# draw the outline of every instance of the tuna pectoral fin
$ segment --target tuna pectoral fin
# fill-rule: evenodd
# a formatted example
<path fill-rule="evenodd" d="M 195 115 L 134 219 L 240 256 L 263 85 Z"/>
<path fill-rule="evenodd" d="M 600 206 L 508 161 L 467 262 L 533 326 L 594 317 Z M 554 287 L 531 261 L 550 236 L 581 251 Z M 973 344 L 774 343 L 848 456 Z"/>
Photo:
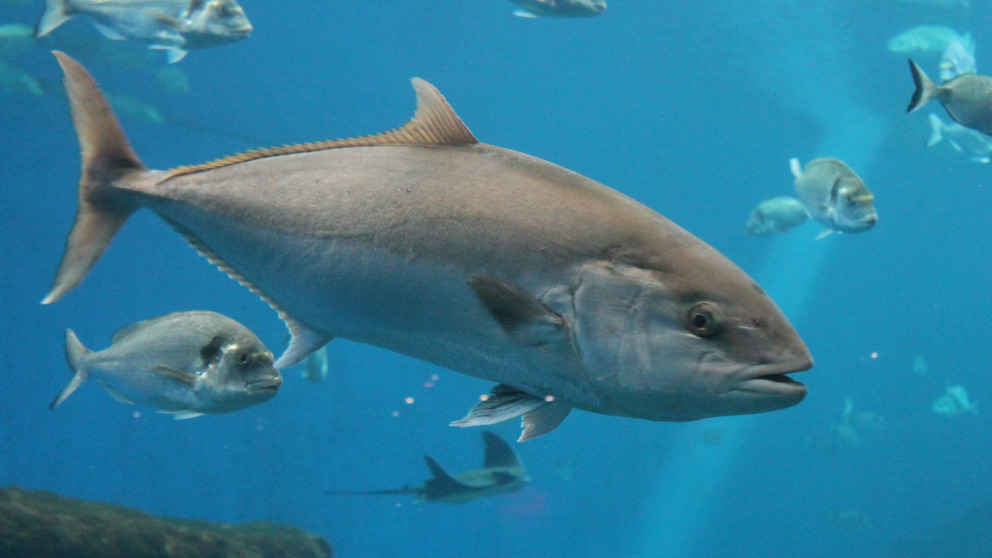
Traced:
<path fill-rule="evenodd" d="M 68 363 L 74 374 L 70 381 L 52 402 L 49 407 L 50 410 L 58 406 L 76 390 L 89 376 L 86 372 L 80 365 L 81 359 L 91 353 L 78 339 L 72 330 L 66 330 L 65 352 Z"/>
<path fill-rule="evenodd" d="M 451 426 L 465 427 L 491 425 L 523 415 L 522 424 L 524 430 L 518 441 L 525 441 L 554 430 L 570 412 L 571 407 L 554 401 L 553 397 L 542 398 L 531 395 L 504 384 L 499 384 L 492 389 L 488 397 L 474 406 L 464 418 L 451 422 Z"/>
<path fill-rule="evenodd" d="M 935 97 L 939 96 L 940 89 L 913 60 L 909 59 L 909 64 L 915 87 L 913 95 L 906 111 L 910 113 L 918 109 Z"/>
<path fill-rule="evenodd" d="M 67 13 L 66 0 L 46 0 L 46 8 L 38 22 L 35 29 L 34 37 L 37 38 L 43 37 L 73 17 Z"/>
<path fill-rule="evenodd" d="M 54 302 L 82 281 L 92 266 L 100 257 L 117 231 L 137 206 L 115 185 L 136 173 L 145 174 L 147 170 L 134 153 L 108 103 L 89 73 L 73 59 L 63 53 L 55 51 L 55 55 L 65 74 L 64 83 L 81 149 L 82 169 L 78 195 L 79 206 L 74 224 L 66 243 L 65 251 L 50 292 L 41 303 L 46 304 Z"/>
<path fill-rule="evenodd" d="M 538 345 L 550 343 L 564 328 L 566 324 L 564 319 L 531 294 L 509 283 L 486 275 L 476 274 L 469 277 L 469 283 L 479 299 L 508 335 L 515 340 L 526 345 Z"/>

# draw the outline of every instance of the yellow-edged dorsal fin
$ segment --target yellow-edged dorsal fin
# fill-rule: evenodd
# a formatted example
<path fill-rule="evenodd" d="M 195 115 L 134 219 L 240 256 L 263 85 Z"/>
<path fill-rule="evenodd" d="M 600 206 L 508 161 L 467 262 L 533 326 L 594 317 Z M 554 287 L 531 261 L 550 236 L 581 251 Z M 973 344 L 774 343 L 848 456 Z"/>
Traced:
<path fill-rule="evenodd" d="M 479 142 L 457 115 L 442 95 L 433 85 L 419 78 L 412 78 L 412 82 L 417 98 L 417 108 L 414 117 L 402 127 L 378 134 L 349 138 L 252 150 L 196 165 L 178 167 L 169 171 L 162 181 L 178 176 L 195 173 L 262 158 L 348 147 L 398 145 L 465 145 Z"/>

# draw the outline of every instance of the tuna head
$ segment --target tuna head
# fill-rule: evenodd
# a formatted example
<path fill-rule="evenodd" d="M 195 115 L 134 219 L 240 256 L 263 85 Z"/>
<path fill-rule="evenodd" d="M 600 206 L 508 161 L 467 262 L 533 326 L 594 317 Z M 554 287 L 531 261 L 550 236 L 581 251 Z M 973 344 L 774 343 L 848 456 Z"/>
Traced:
<path fill-rule="evenodd" d="M 809 369 L 813 363 L 806 346 L 771 299 L 746 274 L 728 262 L 705 261 L 705 257 L 695 261 L 684 261 L 676 268 L 661 270 L 602 263 L 586 266 L 573 293 L 575 346 L 593 388 L 614 414 L 664 421 L 686 421 L 718 416 L 758 413 L 782 409 L 801 402 L 807 388 L 784 374 Z"/>
<path fill-rule="evenodd" d="M 273 367 L 274 357 L 260 341 L 242 333 L 237 335 L 216 335 L 200 349 L 200 364 L 194 391 L 211 406 L 216 408 L 215 412 L 228 412 L 262 403 L 274 397 L 282 383 L 281 373 Z"/>

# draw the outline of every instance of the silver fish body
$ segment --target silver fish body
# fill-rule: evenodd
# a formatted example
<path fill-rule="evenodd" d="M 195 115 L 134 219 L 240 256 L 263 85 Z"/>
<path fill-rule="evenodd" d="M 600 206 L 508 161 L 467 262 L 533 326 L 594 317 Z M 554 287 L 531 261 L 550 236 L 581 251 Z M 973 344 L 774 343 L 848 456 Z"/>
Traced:
<path fill-rule="evenodd" d="M 965 39 L 951 41 L 942 54 L 939 65 L 941 82 L 947 82 L 954 78 L 964 74 L 972 74 L 977 73 L 977 67 L 975 57 L 975 46 L 969 35 Z"/>
<path fill-rule="evenodd" d="M 874 197 L 861 179 L 842 161 L 832 158 L 818 158 L 807 163 L 803 169 L 797 159 L 790 160 L 790 167 L 795 178 L 794 185 L 797 196 L 811 217 L 824 224 L 829 232 L 855 233 L 867 231 L 875 225 L 878 219 L 877 213 L 873 205 Z"/>
<path fill-rule="evenodd" d="M 511 0 L 522 7 L 515 11 L 514 15 L 531 18 L 543 16 L 562 17 L 590 17 L 597 16 L 607 8 L 605 0 Z"/>
<path fill-rule="evenodd" d="M 275 396 L 282 383 L 281 375 L 273 366 L 273 355 L 253 333 L 236 321 L 214 312 L 191 311 L 174 313 L 129 325 L 116 332 L 111 347 L 97 352 L 86 349 L 71 330 L 66 331 L 66 355 L 74 377 L 52 403 L 50 409 L 58 406 L 88 378 L 97 378 L 114 397 L 123 402 L 153 406 L 164 412 L 175 413 L 177 418 L 186 418 L 203 414 L 231 412 L 267 401 Z"/>
<path fill-rule="evenodd" d="M 36 37 L 43 37 L 76 15 L 86 16 L 106 38 L 117 40 L 130 40 L 145 44 L 150 48 L 168 50 L 169 62 L 176 62 L 184 57 L 187 50 L 213 47 L 247 38 L 253 29 L 243 10 L 236 0 L 46 0 L 46 9 L 40 19 L 35 32 Z"/>
<path fill-rule="evenodd" d="M 292 366 L 335 336 L 372 344 L 500 384 L 486 402 L 458 425 L 488 424 L 523 415 L 526 439 L 554 429 L 573 407 L 600 413 L 657 420 L 685 420 L 777 410 L 800 402 L 806 387 L 783 375 L 811 367 L 807 347 L 769 297 L 740 269 L 708 245 L 641 204 L 588 178 L 534 157 L 478 142 L 435 88 L 415 78 L 419 109 L 407 126 L 379 135 L 250 152 L 205 164 L 166 171 L 147 171 L 133 153 L 90 75 L 67 56 L 56 53 L 64 69 L 74 119 L 84 150 L 84 177 L 80 184 L 81 207 L 52 289 L 44 302 L 53 302 L 79 283 L 131 212 L 147 206 L 171 224 L 206 257 L 269 301 L 288 325 L 293 338 L 276 367 Z"/>
<path fill-rule="evenodd" d="M 803 224 L 809 218 L 806 210 L 796 197 L 782 196 L 769 199 L 762 202 L 753 210 L 749 217 L 746 227 L 747 233 L 754 236 L 761 236 L 785 233 L 793 228 Z"/>
<path fill-rule="evenodd" d="M 967 74 L 959 76 L 942 85 L 935 84 L 914 61 L 908 60 L 915 86 L 916 87 L 906 112 L 914 112 L 933 99 L 938 99 L 950 117 L 962 125 L 985 134 L 992 135 L 992 77 L 975 74 Z"/>

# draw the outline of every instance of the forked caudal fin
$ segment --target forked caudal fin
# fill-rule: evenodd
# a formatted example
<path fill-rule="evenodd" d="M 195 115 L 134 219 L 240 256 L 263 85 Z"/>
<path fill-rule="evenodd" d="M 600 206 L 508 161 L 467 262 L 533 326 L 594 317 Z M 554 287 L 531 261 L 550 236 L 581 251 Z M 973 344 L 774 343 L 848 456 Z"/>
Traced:
<path fill-rule="evenodd" d="M 80 283 L 105 250 L 118 230 L 137 207 L 115 184 L 129 175 L 148 172 L 132 149 L 107 101 L 91 76 L 80 64 L 62 52 L 53 51 L 64 73 L 64 83 L 81 149 L 82 175 L 79 183 L 77 216 L 66 242 L 65 250 L 51 289 L 41 303 L 48 304 L 56 301 Z"/>

